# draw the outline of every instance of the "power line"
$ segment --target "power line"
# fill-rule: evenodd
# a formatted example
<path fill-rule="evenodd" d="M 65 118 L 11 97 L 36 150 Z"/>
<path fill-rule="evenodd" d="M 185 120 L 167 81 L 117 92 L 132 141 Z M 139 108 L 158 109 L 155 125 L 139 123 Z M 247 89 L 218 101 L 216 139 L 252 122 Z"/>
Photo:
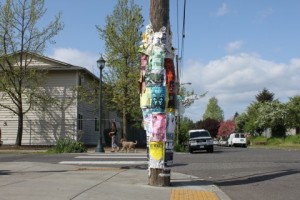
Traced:
<path fill-rule="evenodd" d="M 182 39 L 181 44 L 182 42 L 181 47 L 181 59 L 183 56 L 184 50 L 184 46 L 185 32 L 185 22 L 186 8 L 186 0 L 184 0 L 184 6 L 183 15 L 183 19 L 182 34 Z"/>
<path fill-rule="evenodd" d="M 177 0 L 177 5 L 176 4 L 177 8 L 177 22 L 176 20 L 177 28 L 177 49 L 179 52 L 180 47 L 179 40 L 179 9 L 178 11 L 179 7 L 179 3 L 178 2 L 180 0 Z"/>
<path fill-rule="evenodd" d="M 186 17 L 186 0 L 184 0 L 183 16 L 182 27 L 182 31 L 181 44 L 180 59 L 181 66 L 180 69 L 180 77 L 182 77 L 182 71 L 184 53 L 184 45 L 185 33 Z"/>

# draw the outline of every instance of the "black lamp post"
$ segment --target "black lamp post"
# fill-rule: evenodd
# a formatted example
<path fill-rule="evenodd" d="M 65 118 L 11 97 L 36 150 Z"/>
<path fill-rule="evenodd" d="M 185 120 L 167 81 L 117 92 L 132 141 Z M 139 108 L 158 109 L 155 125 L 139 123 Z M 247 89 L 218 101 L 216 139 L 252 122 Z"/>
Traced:
<path fill-rule="evenodd" d="M 96 148 L 96 152 L 105 152 L 102 143 L 102 124 L 101 120 L 102 114 L 102 82 L 102 71 L 105 65 L 105 61 L 102 56 L 97 60 L 97 67 L 99 68 L 100 72 L 100 82 L 99 99 L 99 136 L 98 143 Z"/>

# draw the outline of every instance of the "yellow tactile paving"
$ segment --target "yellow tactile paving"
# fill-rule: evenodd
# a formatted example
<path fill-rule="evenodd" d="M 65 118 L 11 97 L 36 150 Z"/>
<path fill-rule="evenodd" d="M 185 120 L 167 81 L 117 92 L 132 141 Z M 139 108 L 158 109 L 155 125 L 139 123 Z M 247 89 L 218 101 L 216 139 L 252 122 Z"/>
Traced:
<path fill-rule="evenodd" d="M 208 191 L 204 191 L 187 189 L 172 189 L 170 200 L 219 200 L 218 196 L 213 192 Z"/>

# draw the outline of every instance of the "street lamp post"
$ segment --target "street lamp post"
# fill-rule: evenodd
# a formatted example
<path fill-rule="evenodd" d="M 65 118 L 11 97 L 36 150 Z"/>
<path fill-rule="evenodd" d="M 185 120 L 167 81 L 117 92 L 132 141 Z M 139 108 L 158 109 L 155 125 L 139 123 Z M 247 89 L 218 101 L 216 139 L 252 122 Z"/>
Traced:
<path fill-rule="evenodd" d="M 99 134 L 98 143 L 96 148 L 96 152 L 105 152 L 102 143 L 102 118 L 101 120 L 102 114 L 102 82 L 102 71 L 105 65 L 105 61 L 102 56 L 97 60 L 97 65 L 100 71 L 100 81 L 99 86 L 100 84 L 99 93 Z"/>

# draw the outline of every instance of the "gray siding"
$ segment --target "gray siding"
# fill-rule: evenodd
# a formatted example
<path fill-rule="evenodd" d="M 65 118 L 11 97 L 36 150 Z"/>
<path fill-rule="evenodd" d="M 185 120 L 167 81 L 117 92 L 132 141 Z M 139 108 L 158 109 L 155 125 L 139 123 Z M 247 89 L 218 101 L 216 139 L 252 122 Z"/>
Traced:
<path fill-rule="evenodd" d="M 55 104 L 42 105 L 38 105 L 25 115 L 24 120 L 24 124 L 22 144 L 46 145 L 55 144 L 58 139 L 65 136 L 70 135 L 76 140 L 76 135 L 74 131 L 76 131 L 76 115 L 77 106 L 76 91 L 73 89 L 76 84 L 76 71 L 49 71 L 43 88 L 53 96 L 56 100 Z M 14 144 L 16 139 L 18 119 L 17 116 L 4 109 L 0 109 L 0 122 L 2 129 L 2 139 L 5 144 Z M 9 105 L 13 105 L 10 101 Z"/>

